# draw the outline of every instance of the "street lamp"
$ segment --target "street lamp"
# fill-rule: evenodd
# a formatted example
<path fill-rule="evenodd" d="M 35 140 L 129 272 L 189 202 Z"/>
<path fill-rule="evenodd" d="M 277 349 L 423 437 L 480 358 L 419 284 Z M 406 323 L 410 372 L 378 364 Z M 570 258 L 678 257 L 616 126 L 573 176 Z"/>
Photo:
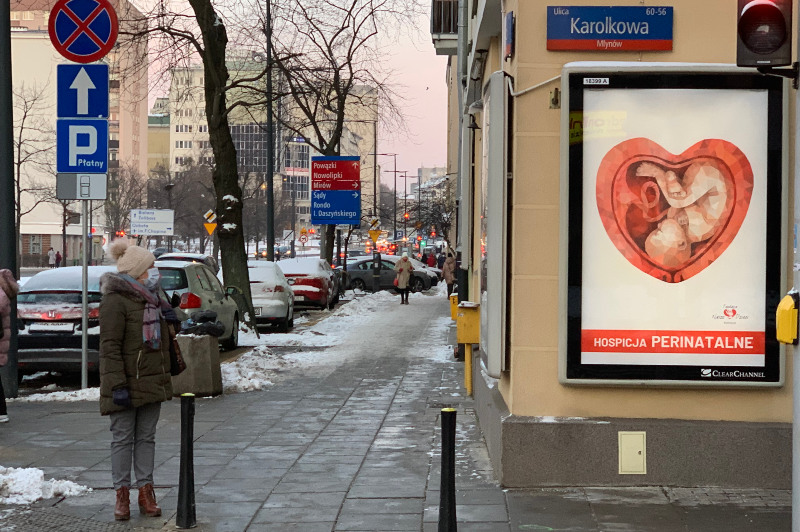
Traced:
<path fill-rule="evenodd" d="M 397 206 L 396 198 L 396 194 L 397 186 L 396 188 L 397 165 L 397 153 L 372 153 L 368 155 L 379 156 L 392 156 L 394 160 L 394 168 L 393 172 L 395 177 L 394 184 L 393 192 L 395 197 L 394 201 L 393 224 L 393 241 L 396 234 Z M 377 169 L 377 162 L 375 166 Z"/>

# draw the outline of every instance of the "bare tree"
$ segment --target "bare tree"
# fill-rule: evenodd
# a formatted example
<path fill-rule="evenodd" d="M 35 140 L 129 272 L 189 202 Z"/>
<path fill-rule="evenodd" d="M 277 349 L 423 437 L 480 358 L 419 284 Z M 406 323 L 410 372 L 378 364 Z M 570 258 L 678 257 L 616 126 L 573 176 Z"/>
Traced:
<path fill-rule="evenodd" d="M 112 234 L 120 230 L 128 230 L 130 226 L 130 209 L 137 209 L 146 207 L 145 191 L 146 187 L 146 178 L 132 165 L 124 165 L 119 168 L 114 188 L 110 188 L 107 199 L 104 204 L 104 212 L 107 225 Z"/>
<path fill-rule="evenodd" d="M 40 204 L 49 201 L 52 196 L 52 184 L 48 185 L 44 182 L 55 177 L 55 132 L 53 128 L 52 109 L 48 96 L 51 89 L 48 85 L 41 87 L 22 85 L 13 88 L 14 110 L 14 152 L 15 228 L 16 234 L 20 236 L 21 218 L 31 212 Z M 17 256 L 17 264 L 23 263 Z M 18 256 L 22 250 L 18 245 Z"/>

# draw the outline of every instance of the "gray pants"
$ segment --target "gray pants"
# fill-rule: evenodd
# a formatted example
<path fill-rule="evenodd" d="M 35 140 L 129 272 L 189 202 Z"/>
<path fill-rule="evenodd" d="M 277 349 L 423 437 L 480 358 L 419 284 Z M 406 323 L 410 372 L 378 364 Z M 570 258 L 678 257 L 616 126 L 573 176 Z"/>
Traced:
<path fill-rule="evenodd" d="M 153 483 L 156 427 L 159 419 L 161 403 L 152 403 L 136 408 L 131 408 L 110 414 L 112 438 L 111 448 L 112 474 L 113 485 L 115 490 L 121 487 L 131 487 L 131 465 L 133 465 L 138 487 Z"/>

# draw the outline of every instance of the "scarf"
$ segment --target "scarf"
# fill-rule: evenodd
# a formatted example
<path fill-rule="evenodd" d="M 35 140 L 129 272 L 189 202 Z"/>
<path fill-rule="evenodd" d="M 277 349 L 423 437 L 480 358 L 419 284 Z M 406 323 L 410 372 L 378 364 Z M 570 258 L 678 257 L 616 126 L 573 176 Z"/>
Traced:
<path fill-rule="evenodd" d="M 138 294 L 142 296 L 145 301 L 145 305 L 143 317 L 143 339 L 144 343 L 154 350 L 159 349 L 161 344 L 161 302 L 160 298 L 128 274 L 119 275 L 128 282 Z"/>

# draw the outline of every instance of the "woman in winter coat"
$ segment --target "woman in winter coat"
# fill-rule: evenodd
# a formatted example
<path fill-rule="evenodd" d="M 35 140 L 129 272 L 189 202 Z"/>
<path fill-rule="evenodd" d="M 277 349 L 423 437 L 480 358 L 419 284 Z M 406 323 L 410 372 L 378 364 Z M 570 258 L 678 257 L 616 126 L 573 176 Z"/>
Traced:
<path fill-rule="evenodd" d="M 456 262 L 451 252 L 448 252 L 444 263 L 441 269 L 442 269 L 444 279 L 447 285 L 447 291 L 448 297 L 452 294 L 454 282 L 455 282 L 455 270 Z"/>
<path fill-rule="evenodd" d="M 156 427 L 160 413 L 161 403 L 172 398 L 169 349 L 170 337 L 164 313 L 172 310 L 158 296 L 159 271 L 154 266 L 154 255 L 142 247 L 128 245 L 127 239 L 120 239 L 111 244 L 110 252 L 117 262 L 118 273 L 106 273 L 101 277 L 100 334 L 100 409 L 102 414 L 110 416 L 112 439 L 111 447 L 112 479 L 116 491 L 115 520 L 126 520 L 130 518 L 131 464 L 135 472 L 140 512 L 150 516 L 161 516 L 161 510 L 156 502 L 153 485 L 153 477 Z"/>
<path fill-rule="evenodd" d="M 401 296 L 401 304 L 408 304 L 408 295 L 409 289 L 408 287 L 412 272 L 414 268 L 410 261 L 406 252 L 404 252 L 401 259 L 394 265 L 394 270 L 397 274 L 397 282 L 398 280 L 397 289 Z"/>
<path fill-rule="evenodd" d="M 5 366 L 7 362 L 7 358 L 10 345 L 11 329 L 11 302 L 16 296 L 18 292 L 18 284 L 12 272 L 7 269 L 1 269 L 0 275 L 0 367 Z M 5 423 L 9 421 L 4 392 L 2 385 L 2 381 L 0 379 L 0 423 Z"/>

